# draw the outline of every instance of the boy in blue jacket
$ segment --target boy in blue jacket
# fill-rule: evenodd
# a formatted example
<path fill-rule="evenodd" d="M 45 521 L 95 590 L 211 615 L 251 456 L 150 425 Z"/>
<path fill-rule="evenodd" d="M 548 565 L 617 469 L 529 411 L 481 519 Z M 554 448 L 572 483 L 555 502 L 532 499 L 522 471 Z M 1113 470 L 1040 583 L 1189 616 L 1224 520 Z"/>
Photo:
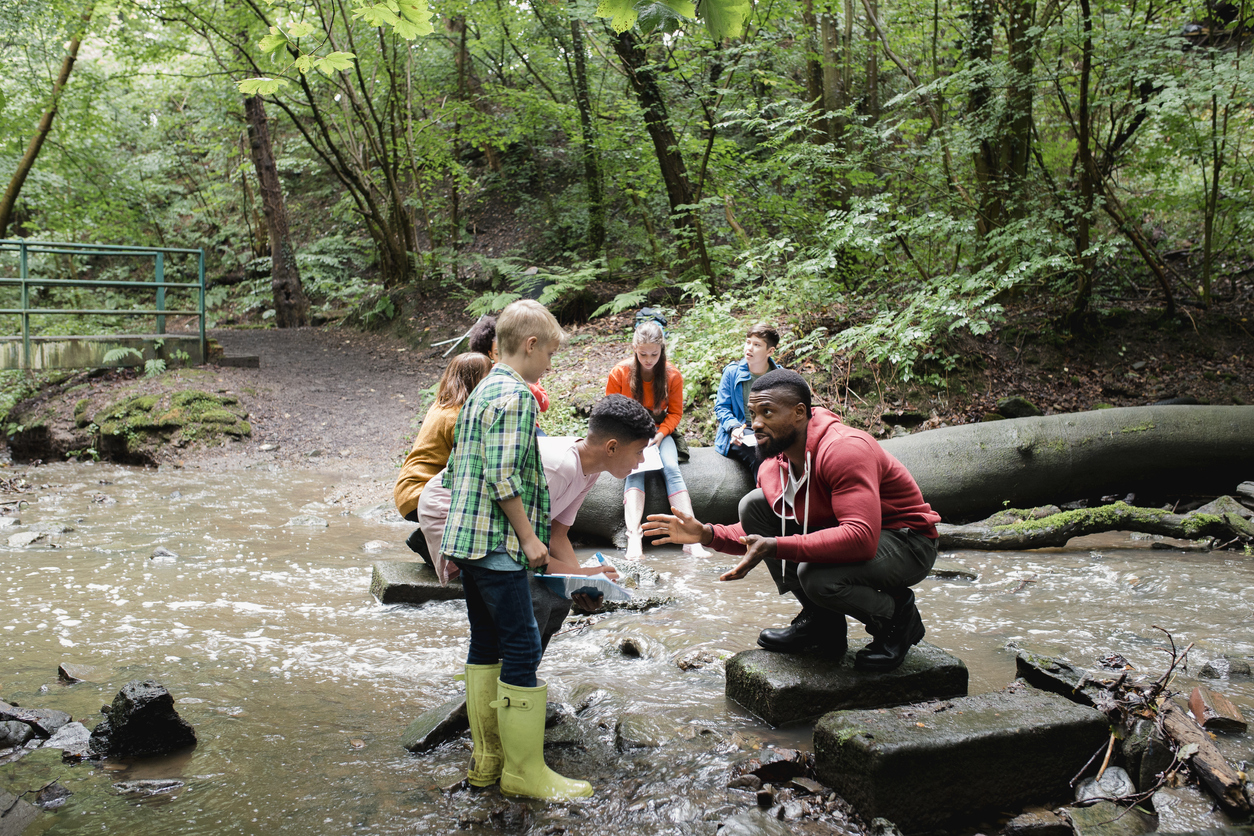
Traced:
<path fill-rule="evenodd" d="M 767 372 L 779 367 L 771 357 L 780 340 L 777 330 L 764 323 L 757 323 L 746 334 L 743 359 L 725 366 L 716 397 L 715 416 L 719 423 L 715 446 L 718 453 L 741 462 L 752 472 L 756 471 L 758 463 L 755 453 L 752 430 L 748 429 L 748 395 L 753 382 Z"/>

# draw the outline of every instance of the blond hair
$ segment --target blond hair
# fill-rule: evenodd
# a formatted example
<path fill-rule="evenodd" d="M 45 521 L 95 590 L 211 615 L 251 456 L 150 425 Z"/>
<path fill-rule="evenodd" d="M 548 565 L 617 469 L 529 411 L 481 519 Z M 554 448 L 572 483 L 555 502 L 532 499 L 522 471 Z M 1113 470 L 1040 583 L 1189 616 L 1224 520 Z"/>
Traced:
<path fill-rule="evenodd" d="M 555 317 L 545 307 L 535 300 L 521 299 L 512 303 L 505 308 L 497 319 L 496 328 L 496 336 L 498 347 L 502 355 L 518 353 L 529 337 L 536 337 L 539 345 L 546 346 L 554 342 L 564 343 L 566 336 Z"/>

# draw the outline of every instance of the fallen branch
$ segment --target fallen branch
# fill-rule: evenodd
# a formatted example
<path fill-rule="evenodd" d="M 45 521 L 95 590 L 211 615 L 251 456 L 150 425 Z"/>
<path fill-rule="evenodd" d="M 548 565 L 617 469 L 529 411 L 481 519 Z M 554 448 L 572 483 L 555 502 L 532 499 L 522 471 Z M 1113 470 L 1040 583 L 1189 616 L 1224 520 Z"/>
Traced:
<path fill-rule="evenodd" d="M 1188 764 L 1223 807 L 1247 816 L 1251 811 L 1250 803 L 1244 793 L 1240 776 L 1226 761 L 1206 732 L 1184 711 L 1169 699 L 1163 702 L 1158 711 L 1159 724 L 1164 735 L 1182 748 L 1197 746 Z"/>
<path fill-rule="evenodd" d="M 1162 509 L 1135 507 L 1119 501 L 1111 505 L 1062 512 L 1055 508 L 1003 511 L 979 522 L 960 526 L 938 524 L 941 548 L 1000 549 L 1027 549 L 1062 546 L 1075 537 L 1110 531 L 1132 531 L 1190 540 L 1209 538 L 1234 543 L 1254 539 L 1254 526 L 1241 515 L 1245 508 L 1229 497 L 1222 498 L 1187 514 L 1179 515 Z"/>

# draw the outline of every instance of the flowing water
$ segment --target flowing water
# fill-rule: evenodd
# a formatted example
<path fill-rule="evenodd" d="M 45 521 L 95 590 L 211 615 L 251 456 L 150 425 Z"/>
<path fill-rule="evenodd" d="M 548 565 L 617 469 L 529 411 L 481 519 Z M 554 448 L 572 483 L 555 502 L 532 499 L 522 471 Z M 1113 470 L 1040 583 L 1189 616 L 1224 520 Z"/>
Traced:
<path fill-rule="evenodd" d="M 168 688 L 200 740 L 188 755 L 128 763 L 61 765 L 55 751 L 38 752 L 0 770 L 0 786 L 28 788 L 55 777 L 75 793 L 66 805 L 42 816 L 30 833 L 308 834 L 448 832 L 709 833 L 717 820 L 743 806 L 724 790 L 731 766 L 760 746 L 809 747 L 809 727 L 770 729 L 725 699 L 721 665 L 682 671 L 673 659 L 697 646 L 721 657 L 753 646 L 760 627 L 787 623 L 796 606 L 775 594 L 764 570 L 734 584 L 716 580 L 730 558 L 688 559 L 673 549 L 654 549 L 645 558 L 662 577 L 655 592 L 675 597 L 675 604 L 645 612 L 615 614 L 556 636 L 541 667 L 551 698 L 585 706 L 612 754 L 604 763 L 582 762 L 596 797 L 573 804 L 505 806 L 496 791 L 444 793 L 462 777 L 469 752 L 459 740 L 417 757 L 399 746 L 400 733 L 421 711 L 454 696 L 468 638 L 462 603 L 383 607 L 367 592 L 374 561 L 412 558 L 401 542 L 411 529 L 354 515 L 321 503 L 331 477 L 312 471 L 197 473 L 64 464 L 27 471 L 38 500 L 20 510 L 21 524 L 59 523 L 73 530 L 50 535 L 56 547 L 0 548 L 0 696 L 26 706 L 64 709 L 89 724 L 129 679 L 156 679 Z M 930 641 L 963 658 L 971 671 L 971 693 L 1000 689 L 1014 678 L 1014 645 L 1066 653 L 1081 664 L 1117 651 L 1140 670 L 1161 670 L 1168 659 L 1162 626 L 1181 648 L 1194 641 L 1191 670 L 1210 657 L 1254 655 L 1254 562 L 1240 555 L 1151 551 L 1145 542 L 1108 534 L 1053 551 L 942 554 L 977 578 L 929 578 L 918 590 Z M 143 778 L 178 778 L 183 786 L 145 799 L 123 794 L 114 783 Z M 615 754 L 614 731 L 621 717 L 631 717 L 635 738 L 655 745 Z M 1254 686 L 1237 681 L 1211 684 L 1254 715 Z M 55 671 L 64 661 L 93 667 L 92 681 L 60 686 Z M 300 514 L 321 516 L 329 526 L 289 526 Z M 629 636 L 644 650 L 633 659 L 619 649 Z M 376 539 L 390 544 L 380 553 L 366 550 Z M 152 558 L 159 545 L 178 557 Z"/>

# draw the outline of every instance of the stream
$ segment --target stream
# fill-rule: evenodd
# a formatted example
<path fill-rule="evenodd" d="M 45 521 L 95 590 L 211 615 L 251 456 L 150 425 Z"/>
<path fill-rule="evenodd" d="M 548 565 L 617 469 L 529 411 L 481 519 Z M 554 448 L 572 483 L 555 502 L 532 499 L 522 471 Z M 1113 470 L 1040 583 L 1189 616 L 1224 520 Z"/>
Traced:
<path fill-rule="evenodd" d="M 156 679 L 174 695 L 178 711 L 197 731 L 200 743 L 188 755 L 132 762 L 62 765 L 57 751 L 41 750 L 0 769 L 0 788 L 29 787 L 55 778 L 74 793 L 63 807 L 42 815 L 27 833 L 314 834 L 449 832 L 712 833 L 714 823 L 745 807 L 725 789 L 732 766 L 765 746 L 810 748 L 810 726 L 770 729 L 725 698 L 721 664 L 681 671 L 674 659 L 698 646 L 721 658 L 754 646 L 760 628 L 788 623 L 796 604 L 775 594 L 764 569 L 734 584 L 716 580 L 732 558 L 690 559 L 672 547 L 646 550 L 646 562 L 661 575 L 653 594 L 673 596 L 674 603 L 658 609 L 609 615 L 556 635 L 541 667 L 551 702 L 566 701 L 596 723 L 610 758 L 580 762 L 569 774 L 593 781 L 595 797 L 568 804 L 506 804 L 496 790 L 446 793 L 464 774 L 469 752 L 459 740 L 417 757 L 399 746 L 401 732 L 420 712 L 453 697 L 468 643 L 462 602 L 382 606 L 368 592 L 374 561 L 416 559 L 402 544 L 412 526 L 391 524 L 323 503 L 328 487 L 343 475 L 306 470 L 156 471 L 97 464 L 55 464 L 21 471 L 35 491 L 0 498 L 34 500 L 20 510 L 21 527 L 0 528 L 0 697 L 30 707 L 62 709 L 91 725 L 127 680 Z M 949 552 L 940 559 L 976 577 L 930 577 L 917 590 L 930 641 L 966 661 L 972 693 L 1001 689 L 1014 678 L 1015 646 L 1067 656 L 1080 665 L 1117 652 L 1138 669 L 1157 674 L 1168 663 L 1163 627 L 1181 650 L 1192 641 L 1189 674 L 1213 657 L 1254 655 L 1254 560 L 1239 554 L 1151 550 L 1149 540 L 1111 533 L 1075 541 L 1067 548 L 1020 553 Z M 184 783 L 170 791 L 140 798 L 118 790 L 115 782 L 172 777 Z M 66 527 L 46 544 L 9 548 L 8 537 L 38 522 Z M 1235 680 L 1206 682 L 1254 717 L 1254 683 Z M 63 686 L 56 676 L 61 662 L 90 666 L 92 680 Z M 616 729 L 629 718 L 637 748 L 616 748 Z M 1243 738 L 1223 743 L 1230 759 L 1250 748 Z M 322 517 L 327 527 L 287 524 L 300 515 Z M 628 637 L 644 650 L 637 658 L 619 650 Z M 151 557 L 162 546 L 176 557 Z"/>

